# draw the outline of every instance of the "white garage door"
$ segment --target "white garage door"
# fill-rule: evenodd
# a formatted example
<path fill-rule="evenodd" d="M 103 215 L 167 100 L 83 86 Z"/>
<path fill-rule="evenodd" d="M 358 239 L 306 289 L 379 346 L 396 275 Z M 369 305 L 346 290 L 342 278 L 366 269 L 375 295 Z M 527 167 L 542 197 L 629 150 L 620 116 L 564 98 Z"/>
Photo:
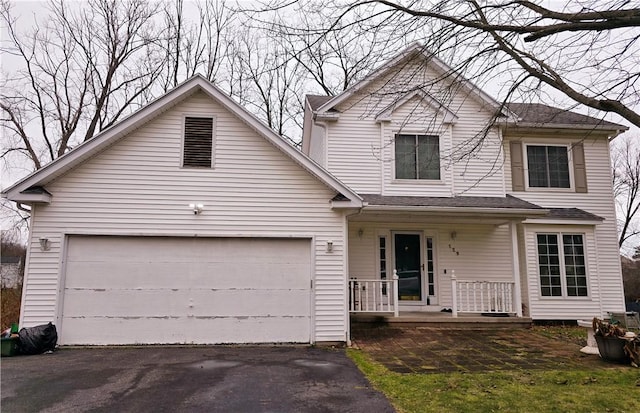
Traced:
<path fill-rule="evenodd" d="M 311 272 L 310 239 L 296 239 L 135 237 L 71 236 L 69 240 L 66 258 L 60 344 L 219 343 L 310 342 L 310 276 Z"/>

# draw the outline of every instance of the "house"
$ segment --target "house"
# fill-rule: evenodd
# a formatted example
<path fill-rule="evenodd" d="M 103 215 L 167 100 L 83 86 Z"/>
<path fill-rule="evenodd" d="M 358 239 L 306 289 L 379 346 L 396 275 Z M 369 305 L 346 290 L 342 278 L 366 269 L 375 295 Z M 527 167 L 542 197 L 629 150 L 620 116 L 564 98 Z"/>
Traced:
<path fill-rule="evenodd" d="M 608 141 L 625 127 L 550 108 L 515 105 L 505 109 L 465 79 L 438 76 L 448 68 L 415 45 L 350 89 L 335 97 L 307 97 L 301 153 L 201 76 L 195 76 L 127 118 L 2 192 L 3 196 L 32 209 L 20 324 L 27 326 L 53 321 L 58 327 L 60 344 L 348 342 L 350 313 L 453 311 L 453 315 L 492 313 L 539 319 L 577 319 L 624 309 L 609 166 Z"/>
<path fill-rule="evenodd" d="M 22 257 L 14 256 L 0 255 L 0 284 L 1 288 L 9 288 L 11 289 L 19 287 L 22 276 Z"/>
<path fill-rule="evenodd" d="M 390 280 L 397 270 L 399 311 L 438 311 L 451 308 L 456 313 L 508 313 L 540 320 L 577 320 L 624 308 L 608 142 L 627 127 L 540 104 L 512 104 L 503 106 L 418 45 L 414 45 L 338 96 L 307 96 L 305 109 L 303 151 L 362 197 L 366 205 L 348 218 L 348 275 L 355 279 L 350 290 L 353 312 L 368 312 L 385 304 L 386 294 L 379 294 L 378 280 Z"/>

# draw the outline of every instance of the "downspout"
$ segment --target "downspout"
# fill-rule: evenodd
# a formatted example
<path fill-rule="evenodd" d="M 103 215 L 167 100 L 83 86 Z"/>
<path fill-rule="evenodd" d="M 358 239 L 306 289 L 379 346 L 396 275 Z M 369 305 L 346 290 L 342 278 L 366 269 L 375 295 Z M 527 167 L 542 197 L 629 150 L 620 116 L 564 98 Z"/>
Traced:
<path fill-rule="evenodd" d="M 323 160 L 324 162 L 323 163 L 317 162 L 320 163 L 325 169 L 329 170 L 328 163 L 328 142 L 329 138 L 328 134 L 329 130 L 328 125 L 326 121 L 319 121 L 315 119 L 315 117 L 314 116 L 313 122 L 324 130 Z"/>

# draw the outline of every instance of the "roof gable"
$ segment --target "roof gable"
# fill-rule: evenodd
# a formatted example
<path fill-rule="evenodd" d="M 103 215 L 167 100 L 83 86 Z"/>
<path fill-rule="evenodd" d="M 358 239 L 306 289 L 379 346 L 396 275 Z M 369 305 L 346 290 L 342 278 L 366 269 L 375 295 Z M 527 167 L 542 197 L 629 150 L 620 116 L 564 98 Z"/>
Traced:
<path fill-rule="evenodd" d="M 279 150 L 326 185 L 345 197 L 346 201 L 334 202 L 334 206 L 349 207 L 358 207 L 362 205 L 362 200 L 357 194 L 312 160 L 296 149 L 263 123 L 206 79 L 200 75 L 196 75 L 116 124 L 75 148 L 71 151 L 16 183 L 2 192 L 2 196 L 11 200 L 24 203 L 39 202 L 49 202 L 51 197 L 39 199 L 34 199 L 30 191 L 31 187 L 41 187 L 86 161 L 108 147 L 114 144 L 134 130 L 171 108 L 196 92 L 201 91 L 220 104 L 227 110 L 237 117 Z"/>
<path fill-rule="evenodd" d="M 446 124 L 454 124 L 458 118 L 453 111 L 424 91 L 418 89 L 405 94 L 375 115 L 376 122 L 391 121 L 393 112 L 401 107 L 413 99 L 417 98 L 429 107 L 435 110 L 435 112 L 443 116 L 443 122 Z"/>
<path fill-rule="evenodd" d="M 427 61 L 432 69 L 439 73 L 442 77 L 447 77 L 459 87 L 485 104 L 492 109 L 500 112 L 509 117 L 513 117 L 513 114 L 493 98 L 447 65 L 436 56 L 419 43 L 414 43 L 401 52 L 362 80 L 353 85 L 338 95 L 330 98 L 325 101 L 314 96 L 308 99 L 312 108 L 317 104 L 316 112 L 320 114 L 328 112 L 347 100 L 357 93 L 363 90 L 377 80 L 387 75 L 404 63 L 416 58 L 423 59 Z"/>

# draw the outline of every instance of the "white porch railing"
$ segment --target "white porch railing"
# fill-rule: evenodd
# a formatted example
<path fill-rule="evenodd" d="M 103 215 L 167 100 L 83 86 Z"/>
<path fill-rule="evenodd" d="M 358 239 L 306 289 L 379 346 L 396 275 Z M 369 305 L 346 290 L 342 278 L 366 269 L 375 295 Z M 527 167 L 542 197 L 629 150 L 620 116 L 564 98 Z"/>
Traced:
<path fill-rule="evenodd" d="M 515 282 L 499 281 L 480 281 L 458 280 L 453 272 L 452 277 L 452 295 L 453 299 L 452 308 L 452 314 L 455 318 L 458 313 L 500 313 L 517 314 L 516 305 L 516 301 L 514 296 L 515 286 Z"/>
<path fill-rule="evenodd" d="M 351 278 L 349 281 L 349 311 L 352 313 L 392 313 L 397 317 L 399 313 L 397 288 L 398 286 L 398 277 L 394 272 L 394 277 L 390 280 L 363 279 Z"/>

